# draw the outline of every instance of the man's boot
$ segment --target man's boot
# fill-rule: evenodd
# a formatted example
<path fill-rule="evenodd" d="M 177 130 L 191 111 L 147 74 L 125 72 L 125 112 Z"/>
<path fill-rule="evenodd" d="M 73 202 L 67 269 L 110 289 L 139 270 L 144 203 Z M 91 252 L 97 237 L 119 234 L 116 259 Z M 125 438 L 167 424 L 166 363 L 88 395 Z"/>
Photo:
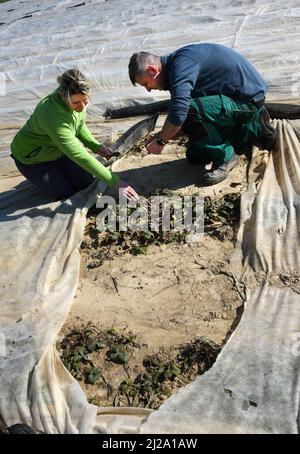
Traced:
<path fill-rule="evenodd" d="M 206 172 L 202 178 L 202 182 L 207 186 L 216 184 L 224 180 L 228 177 L 231 170 L 238 164 L 239 160 L 239 158 L 235 152 L 233 152 L 233 154 L 227 162 L 220 165 L 219 166 L 213 165 L 212 169 Z"/>

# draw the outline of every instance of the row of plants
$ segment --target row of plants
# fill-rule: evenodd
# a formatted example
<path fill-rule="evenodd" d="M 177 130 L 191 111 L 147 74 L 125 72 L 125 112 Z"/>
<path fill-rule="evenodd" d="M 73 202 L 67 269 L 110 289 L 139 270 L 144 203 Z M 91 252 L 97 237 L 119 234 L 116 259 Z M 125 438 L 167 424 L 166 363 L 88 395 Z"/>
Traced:
<path fill-rule="evenodd" d="M 150 408 L 157 408 L 178 387 L 193 380 L 198 374 L 202 374 L 212 366 L 221 349 L 219 345 L 200 337 L 189 343 L 170 350 L 162 350 L 155 354 L 145 356 L 138 366 L 140 372 L 136 373 L 130 368 L 131 360 L 135 353 L 141 346 L 137 341 L 137 337 L 133 333 L 120 330 L 113 327 L 108 330 L 101 329 L 90 323 L 83 328 L 71 330 L 69 334 L 65 336 L 60 346 L 61 358 L 65 366 L 77 380 L 81 380 L 90 385 L 104 384 L 108 388 L 108 393 L 111 397 L 107 404 L 118 406 L 138 406 Z M 105 376 L 108 367 L 123 366 L 126 377 L 119 383 L 110 383 Z M 93 397 L 90 402 L 99 405 L 104 404 Z"/>
<path fill-rule="evenodd" d="M 100 266 L 106 258 L 110 258 L 115 255 L 127 252 L 133 255 L 146 254 L 148 250 L 149 246 L 166 244 L 174 242 L 179 243 L 183 243 L 187 241 L 188 230 L 173 230 L 175 220 L 174 206 L 170 206 L 170 230 L 165 231 L 162 225 L 162 220 L 154 229 L 151 223 L 150 210 L 147 213 L 149 223 L 146 230 L 135 226 L 134 230 L 128 228 L 125 232 L 119 229 L 118 218 L 119 220 L 118 206 L 116 213 L 116 229 L 113 231 L 108 230 L 100 232 L 97 228 L 96 217 L 100 212 L 94 209 L 90 214 L 88 225 L 85 234 L 85 239 L 82 244 L 82 249 L 91 249 L 90 260 L 87 268 L 94 268 Z M 219 199 L 213 199 L 209 197 L 204 197 L 204 233 L 217 236 L 221 241 L 225 238 L 228 231 L 237 227 L 240 213 L 239 209 L 240 199 L 240 193 L 230 193 Z M 153 195 L 169 197 L 177 196 L 183 201 L 183 196 L 179 196 L 173 192 L 168 190 L 158 191 Z M 195 222 L 196 210 L 196 202 L 192 208 L 192 222 Z M 135 209 L 127 207 L 127 216 L 130 217 Z M 159 220 L 163 219 L 162 207 L 160 207 Z"/>

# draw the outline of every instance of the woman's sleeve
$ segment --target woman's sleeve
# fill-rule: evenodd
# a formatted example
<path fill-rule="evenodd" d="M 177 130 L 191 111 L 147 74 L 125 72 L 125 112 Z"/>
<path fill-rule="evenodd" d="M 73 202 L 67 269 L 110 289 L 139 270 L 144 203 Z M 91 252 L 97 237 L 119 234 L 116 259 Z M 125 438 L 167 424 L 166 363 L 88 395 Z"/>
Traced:
<path fill-rule="evenodd" d="M 54 143 L 65 155 L 84 169 L 96 177 L 104 181 L 110 187 L 114 185 L 120 178 L 115 175 L 109 169 L 105 167 L 85 149 L 81 142 L 74 134 L 71 127 L 62 116 L 55 116 L 55 118 L 48 119 L 47 123 L 44 126 L 45 131 Z"/>
<path fill-rule="evenodd" d="M 77 136 L 80 141 L 88 148 L 92 151 L 95 152 L 101 147 L 101 145 L 94 137 L 86 125 L 85 123 L 81 128 L 78 135 Z"/>

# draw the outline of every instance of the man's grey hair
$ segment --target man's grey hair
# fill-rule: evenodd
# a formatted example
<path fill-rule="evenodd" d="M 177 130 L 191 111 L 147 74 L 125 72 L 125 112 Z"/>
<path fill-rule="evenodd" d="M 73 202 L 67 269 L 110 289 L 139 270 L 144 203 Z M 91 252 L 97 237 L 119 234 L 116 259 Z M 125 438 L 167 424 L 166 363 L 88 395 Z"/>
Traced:
<path fill-rule="evenodd" d="M 88 94 L 91 86 L 86 77 L 76 68 L 71 68 L 73 69 L 68 70 L 61 75 L 57 77 L 57 81 L 59 85 L 58 89 L 63 93 L 65 97 L 69 98 L 71 95 L 78 94 Z"/>
<path fill-rule="evenodd" d="M 141 74 L 145 72 L 146 72 L 148 65 L 158 65 L 162 62 L 159 56 L 147 52 L 141 51 L 142 52 L 135 53 L 131 56 L 128 67 L 129 75 L 129 77 L 133 85 L 136 85 L 136 77 Z"/>

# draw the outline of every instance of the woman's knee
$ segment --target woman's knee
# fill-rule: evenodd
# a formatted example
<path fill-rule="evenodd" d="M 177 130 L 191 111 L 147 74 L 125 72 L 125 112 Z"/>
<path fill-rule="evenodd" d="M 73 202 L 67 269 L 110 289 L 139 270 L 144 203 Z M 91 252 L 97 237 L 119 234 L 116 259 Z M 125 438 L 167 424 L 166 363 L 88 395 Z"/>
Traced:
<path fill-rule="evenodd" d="M 76 188 L 71 183 L 60 170 L 57 166 L 55 161 L 53 161 L 30 165 L 24 164 L 14 158 L 17 167 L 21 174 L 44 194 L 58 200 L 71 196 L 76 192 Z"/>
<path fill-rule="evenodd" d="M 91 184 L 92 184 L 95 179 L 95 177 L 76 163 L 68 158 L 67 156 L 63 156 L 58 162 L 59 167 L 66 177 L 74 187 L 77 190 L 82 190 L 86 188 Z"/>

